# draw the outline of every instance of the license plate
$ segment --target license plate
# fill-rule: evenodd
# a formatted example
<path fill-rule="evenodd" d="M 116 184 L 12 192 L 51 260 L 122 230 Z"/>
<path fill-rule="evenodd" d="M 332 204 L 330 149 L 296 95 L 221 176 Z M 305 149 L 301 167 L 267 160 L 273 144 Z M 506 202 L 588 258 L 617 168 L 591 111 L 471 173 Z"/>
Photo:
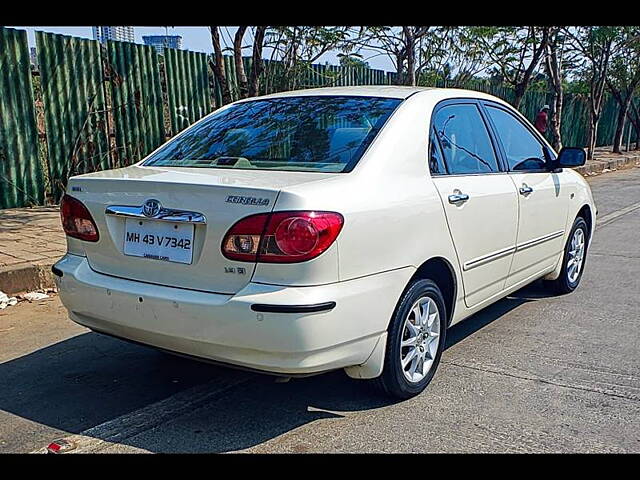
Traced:
<path fill-rule="evenodd" d="M 179 223 L 133 219 L 126 219 L 124 238 L 124 254 L 126 255 L 186 264 L 192 263 L 194 225 L 187 223 Z"/>

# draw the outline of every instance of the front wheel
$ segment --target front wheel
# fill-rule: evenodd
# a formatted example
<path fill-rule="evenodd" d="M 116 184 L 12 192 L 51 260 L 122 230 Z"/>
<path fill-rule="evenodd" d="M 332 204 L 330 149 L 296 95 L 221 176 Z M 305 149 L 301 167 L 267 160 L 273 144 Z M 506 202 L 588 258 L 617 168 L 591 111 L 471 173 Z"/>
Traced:
<path fill-rule="evenodd" d="M 579 285 L 584 269 L 588 243 L 588 228 L 586 222 L 582 217 L 578 217 L 575 221 L 567 241 L 564 251 L 561 274 L 556 280 L 544 282 L 553 291 L 559 294 L 564 294 L 573 292 Z"/>
<path fill-rule="evenodd" d="M 390 395 L 405 399 L 421 393 L 431 381 L 438 366 L 445 342 L 447 324 L 443 297 L 439 288 L 432 280 L 421 279 L 413 282 L 403 295 L 391 320 L 388 332 L 384 366 L 381 376 L 374 380 L 377 386 Z"/>

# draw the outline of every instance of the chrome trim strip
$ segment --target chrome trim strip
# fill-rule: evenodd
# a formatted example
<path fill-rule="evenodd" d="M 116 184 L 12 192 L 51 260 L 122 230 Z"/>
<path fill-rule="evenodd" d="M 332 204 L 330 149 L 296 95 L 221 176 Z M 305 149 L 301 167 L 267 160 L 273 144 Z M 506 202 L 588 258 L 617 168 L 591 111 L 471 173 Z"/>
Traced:
<path fill-rule="evenodd" d="M 117 206 L 108 206 L 105 210 L 105 214 L 109 215 L 143 219 L 161 221 L 172 222 L 176 223 L 179 222 L 197 224 L 206 224 L 206 218 L 203 214 L 196 212 L 162 208 L 158 214 L 152 217 L 149 217 L 143 214 L 143 207 L 127 206 Z"/>
<path fill-rule="evenodd" d="M 485 264 L 497 259 L 501 258 L 511 253 L 521 251 L 551 240 L 563 235 L 565 231 L 558 231 L 523 243 L 514 247 L 509 247 L 487 255 L 466 262 L 463 266 L 463 272 Z"/>
<path fill-rule="evenodd" d="M 557 231 L 529 241 L 525 242 L 521 244 L 517 245 L 516 250 L 517 251 L 525 250 L 526 249 L 556 238 L 563 235 L 565 231 Z"/>
<path fill-rule="evenodd" d="M 498 251 L 466 262 L 463 266 L 463 270 L 465 271 L 487 263 L 496 259 L 501 258 L 512 253 L 516 250 L 516 247 L 508 247 Z"/>

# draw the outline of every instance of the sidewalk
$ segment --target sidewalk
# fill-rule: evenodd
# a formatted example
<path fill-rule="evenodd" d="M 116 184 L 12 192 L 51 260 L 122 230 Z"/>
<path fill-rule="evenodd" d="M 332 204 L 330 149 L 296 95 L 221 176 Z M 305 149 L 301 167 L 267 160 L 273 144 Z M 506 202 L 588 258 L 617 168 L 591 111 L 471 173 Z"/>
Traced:
<path fill-rule="evenodd" d="M 50 266 L 63 256 L 66 250 L 66 242 L 60 222 L 59 211 L 57 207 L 38 207 L 0 210 L 0 290 L 8 294 L 12 294 L 54 286 L 50 273 Z"/>
<path fill-rule="evenodd" d="M 587 162 L 584 166 L 574 169 L 586 177 L 602 173 L 606 173 L 605 170 L 612 170 L 640 165 L 640 150 L 632 150 L 619 154 L 611 153 L 612 146 L 606 147 L 599 147 L 595 149 L 594 159 Z"/>
<path fill-rule="evenodd" d="M 0 210 L 0 290 L 10 295 L 54 286 L 50 268 L 66 252 L 66 242 L 60 223 L 58 207 L 37 207 L 31 208 Z M 587 177 L 608 171 L 627 167 L 640 166 L 640 151 L 632 151 L 621 154 L 612 154 L 609 147 L 601 147 L 597 153 L 597 158 L 576 170 Z"/>

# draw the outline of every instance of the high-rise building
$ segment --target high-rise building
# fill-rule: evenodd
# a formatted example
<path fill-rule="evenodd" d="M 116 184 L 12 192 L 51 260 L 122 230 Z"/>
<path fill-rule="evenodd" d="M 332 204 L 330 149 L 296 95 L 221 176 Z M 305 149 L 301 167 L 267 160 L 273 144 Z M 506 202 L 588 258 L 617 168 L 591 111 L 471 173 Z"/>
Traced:
<path fill-rule="evenodd" d="M 133 42 L 135 41 L 134 32 L 134 27 L 130 26 L 93 26 L 93 33 L 94 39 L 103 43 L 107 40 L 116 40 L 120 41 Z"/>
<path fill-rule="evenodd" d="M 149 45 L 154 47 L 159 54 L 163 53 L 164 48 L 169 48 L 182 49 L 182 37 L 179 35 L 150 35 L 148 36 L 144 36 L 142 37 L 144 44 Z"/>

